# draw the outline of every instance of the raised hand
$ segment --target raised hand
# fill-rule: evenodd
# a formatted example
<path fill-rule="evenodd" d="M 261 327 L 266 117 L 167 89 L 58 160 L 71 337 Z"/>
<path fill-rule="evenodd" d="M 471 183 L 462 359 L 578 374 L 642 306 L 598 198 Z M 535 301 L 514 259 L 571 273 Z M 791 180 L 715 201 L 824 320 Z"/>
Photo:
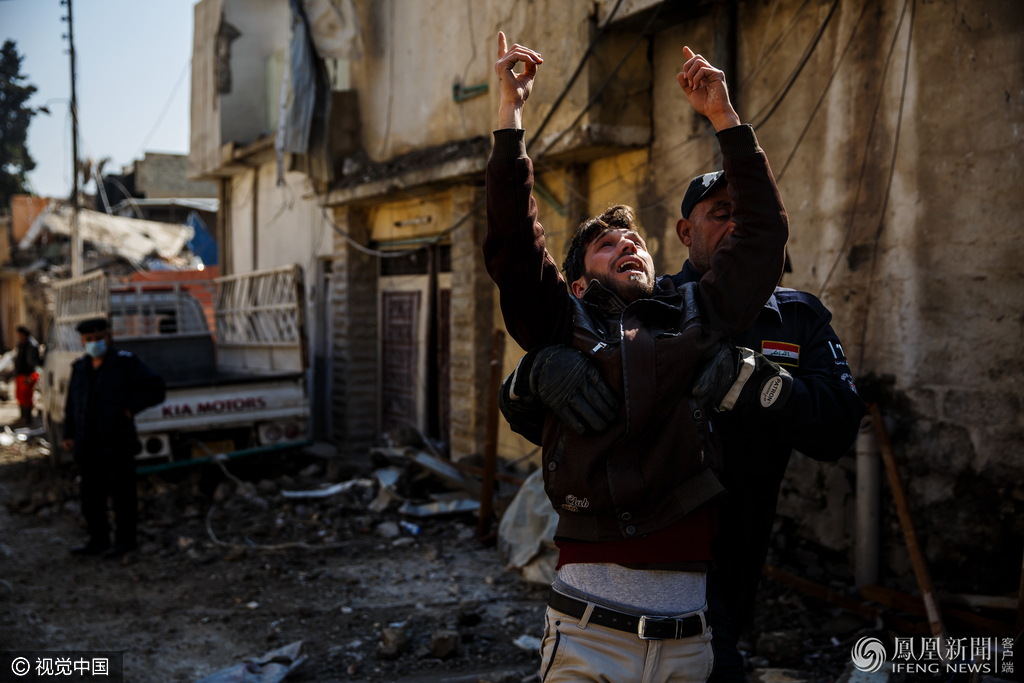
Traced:
<path fill-rule="evenodd" d="M 677 79 L 693 108 L 699 113 L 707 117 L 718 131 L 730 127 L 740 125 L 740 120 L 730 101 L 724 72 L 713 67 L 702 55 L 696 54 L 688 47 L 683 47 L 683 54 L 686 61 L 682 71 L 677 75 Z"/>
<path fill-rule="evenodd" d="M 499 128 L 522 128 L 522 108 L 531 93 L 539 64 L 543 63 L 542 57 L 538 52 L 517 44 L 507 49 L 507 41 L 503 32 L 498 33 L 498 59 L 495 64 L 495 71 L 498 76 L 501 101 L 499 112 Z M 525 66 L 524 71 L 520 74 L 515 73 L 514 68 L 518 62 L 523 62 Z"/>

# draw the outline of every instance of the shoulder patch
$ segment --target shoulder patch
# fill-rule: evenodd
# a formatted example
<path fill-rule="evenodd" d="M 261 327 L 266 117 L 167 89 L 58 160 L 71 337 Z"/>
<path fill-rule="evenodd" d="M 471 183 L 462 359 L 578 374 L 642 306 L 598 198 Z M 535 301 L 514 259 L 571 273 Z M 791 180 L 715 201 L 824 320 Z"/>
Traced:
<path fill-rule="evenodd" d="M 786 288 L 777 287 L 774 292 L 775 297 L 779 304 L 801 304 L 808 307 L 819 314 L 828 311 L 820 300 L 814 295 L 808 292 Z"/>
<path fill-rule="evenodd" d="M 786 365 L 792 367 L 799 367 L 800 346 L 799 345 L 786 342 L 763 340 L 761 351 L 762 355 L 772 361 L 781 365 Z"/>
<path fill-rule="evenodd" d="M 122 350 L 118 350 L 118 356 L 123 357 L 132 357 L 133 355 L 130 351 Z"/>
<path fill-rule="evenodd" d="M 840 342 L 836 341 L 827 341 L 833 357 L 833 362 L 834 374 L 837 379 L 847 385 L 856 394 L 858 393 L 848 362 Z"/>

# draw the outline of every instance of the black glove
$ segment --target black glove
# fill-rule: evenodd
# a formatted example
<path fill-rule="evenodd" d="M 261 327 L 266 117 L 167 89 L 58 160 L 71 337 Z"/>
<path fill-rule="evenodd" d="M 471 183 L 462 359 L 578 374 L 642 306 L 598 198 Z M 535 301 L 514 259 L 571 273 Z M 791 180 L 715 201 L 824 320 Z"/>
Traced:
<path fill-rule="evenodd" d="M 520 361 L 510 383 L 510 396 L 513 401 L 533 398 L 538 399 L 578 434 L 584 434 L 588 429 L 599 432 L 605 430 L 617 416 L 619 401 L 612 389 L 583 353 L 577 350 L 558 345 L 543 348 L 529 353 Z"/>
<path fill-rule="evenodd" d="M 538 399 L 534 397 L 520 397 L 516 400 L 511 398 L 511 387 L 517 374 L 513 373 L 506 377 L 501 386 L 499 397 L 499 409 L 507 421 L 512 431 L 521 435 L 536 446 L 542 446 L 543 427 L 548 411 L 547 407 Z"/>
<path fill-rule="evenodd" d="M 723 343 L 710 354 L 708 359 L 697 371 L 691 393 L 707 406 L 716 408 L 721 411 L 741 411 L 780 410 L 787 403 L 793 384 L 793 378 L 785 369 L 750 349 Z"/>

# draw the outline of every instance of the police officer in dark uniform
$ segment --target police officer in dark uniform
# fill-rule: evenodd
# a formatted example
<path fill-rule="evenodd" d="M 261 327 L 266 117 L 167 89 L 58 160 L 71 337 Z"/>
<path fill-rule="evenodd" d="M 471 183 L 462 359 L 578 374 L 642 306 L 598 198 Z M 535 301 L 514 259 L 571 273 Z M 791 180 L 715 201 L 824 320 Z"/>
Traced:
<path fill-rule="evenodd" d="M 708 574 L 708 624 L 712 626 L 715 663 L 709 682 L 745 681 L 743 665 L 735 640 L 750 619 L 769 544 L 782 479 L 793 449 L 819 461 L 834 461 L 850 451 L 865 409 L 856 389 L 841 343 L 830 326 L 831 314 L 815 296 L 805 292 L 778 287 L 750 328 L 730 339 L 732 345 L 752 350 L 758 363 L 774 362 L 793 378 L 786 398 L 767 409 L 758 409 L 757 398 L 716 414 L 713 421 L 721 443 L 724 460 L 722 482 L 729 494 L 718 506 L 718 533 L 711 546 L 717 569 Z M 577 372 L 572 376 L 547 375 L 548 387 L 531 386 L 534 396 L 513 400 L 508 392 L 511 375 L 503 385 L 500 406 L 513 429 L 538 444 L 545 411 L 550 408 L 576 427 L 601 429 L 615 416 L 607 414 L 594 382 L 602 381 L 596 372 Z M 733 228 L 724 172 L 718 171 L 693 178 L 684 198 L 676 232 L 690 253 L 681 271 L 672 277 L 676 286 L 699 281 L 710 268 L 711 259 L 720 242 Z M 523 410 L 543 396 L 556 397 L 540 410 Z M 736 356 L 726 352 L 729 365 Z"/>
<path fill-rule="evenodd" d="M 73 554 L 115 557 L 135 548 L 137 505 L 134 456 L 141 451 L 133 419 L 135 414 L 164 400 L 165 388 L 164 381 L 132 353 L 113 347 L 106 318 L 85 320 L 76 327 L 87 353 L 73 363 L 65 409 L 63 449 L 73 451 L 81 476 L 81 504 L 89 535 L 87 544 L 70 549 Z M 115 543 L 111 547 L 107 517 L 107 496 L 112 498 L 115 517 Z"/>

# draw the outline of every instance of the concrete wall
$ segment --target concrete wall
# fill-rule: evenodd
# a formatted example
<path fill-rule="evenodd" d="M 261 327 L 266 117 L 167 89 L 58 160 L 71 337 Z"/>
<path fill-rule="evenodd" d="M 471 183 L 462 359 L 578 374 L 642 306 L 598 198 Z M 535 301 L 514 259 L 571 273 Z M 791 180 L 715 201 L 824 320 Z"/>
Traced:
<path fill-rule="evenodd" d="M 352 85 L 359 93 L 364 148 L 372 159 L 379 160 L 454 140 L 490 134 L 499 100 L 494 81 L 497 30 L 504 29 L 511 41 L 544 43 L 545 58 L 553 61 L 533 95 L 537 104 L 529 112 L 534 125 L 543 117 L 585 50 L 589 36 L 591 3 L 581 0 L 535 3 L 474 2 L 457 4 L 448 0 L 357 0 L 366 49 L 364 59 L 352 62 Z M 587 82 L 581 77 L 548 130 L 561 130 L 587 100 Z M 467 86 L 490 83 L 489 94 L 457 104 L 452 100 L 452 85 L 457 82 Z"/>
<path fill-rule="evenodd" d="M 939 584 L 962 590 L 1011 591 L 1019 575 L 1024 521 L 1021 452 L 1024 430 L 1019 411 L 1024 389 L 1018 362 L 1024 330 L 1020 181 L 1024 85 L 1024 9 L 1019 3 L 879 0 L 835 4 L 830 0 L 742 0 L 738 4 L 737 69 L 728 76 L 742 119 L 757 122 L 758 139 L 772 162 L 791 221 L 789 286 L 821 294 L 863 389 L 878 399 L 896 421 L 895 440 L 918 526 Z M 533 133 L 579 61 L 594 30 L 593 11 L 605 17 L 612 2 L 459 3 L 452 0 L 358 0 L 365 53 L 351 63 L 351 85 L 358 92 L 363 150 L 374 162 L 491 133 L 499 100 L 493 70 L 497 29 L 541 51 L 546 60 L 528 106 L 524 125 Z M 690 177 L 716 167 L 717 144 L 705 121 L 693 114 L 675 79 L 685 44 L 706 55 L 715 54 L 715 33 L 712 16 L 682 16 L 674 4 L 653 36 L 644 39 L 598 107 L 582 118 L 571 142 L 538 166 L 538 175 L 560 211 L 541 200 L 540 211 L 557 261 L 580 218 L 622 201 L 636 207 L 659 273 L 676 272 L 687 255 L 674 232 L 681 196 Z M 479 222 L 471 221 L 453 233 L 453 450 L 479 451 L 490 331 L 500 324 L 492 288 L 479 270 Z M 789 535 L 848 559 L 851 543 L 850 508 L 855 488 L 850 463 L 820 465 L 796 455 L 779 504 Z M 622 17 L 550 122 L 541 146 L 567 127 L 637 35 L 652 1 L 627 0 Z M 348 191 L 336 213 L 356 222 L 368 240 L 373 207 L 452 191 L 449 216 L 460 216 L 480 179 L 434 177 L 423 171 L 415 181 L 396 179 L 377 193 Z M 910 574 L 890 509 L 886 512 L 885 578 L 899 582 Z M 243 200 L 253 185 L 251 171 L 232 180 L 231 224 L 239 229 L 250 219 Z M 291 242 L 282 223 L 255 244 L 256 261 Z M 490 85 L 489 94 L 461 103 L 451 100 L 453 83 Z M 237 231 L 232 240 L 236 271 L 253 261 L 253 248 Z M 511 458 L 532 448 L 503 428 L 499 448 Z M 273 195 L 260 170 L 258 214 L 274 215 L 262 194 Z M 827 18 L 820 40 L 795 78 L 802 56 Z M 508 343 L 503 369 L 510 372 L 521 351 Z M 593 132 L 614 129 L 614 145 Z"/>
<path fill-rule="evenodd" d="M 1018 3 L 917 3 L 909 63 L 906 59 L 909 11 L 898 33 L 888 71 L 883 73 L 903 3 L 885 0 L 876 3 L 840 5 L 801 75 L 757 136 L 773 164 L 791 220 L 790 254 L 794 270 L 784 284 L 822 295 L 862 386 L 898 419 L 894 438 L 918 527 L 937 579 L 964 590 L 1013 591 L 1019 576 L 1024 488 L 1019 487 L 1024 429 L 1019 409 L 1024 389 L 1016 363 L 1024 331 L 1024 277 L 1020 221 L 1024 41 L 1024 10 Z M 684 43 L 708 55 L 713 50 L 712 20 L 708 17 L 659 32 L 653 50 L 655 133 L 648 177 L 624 178 L 623 197 L 636 193 L 659 271 L 672 272 L 685 254 L 673 231 L 684 181 L 713 165 L 713 147 L 706 135 L 686 144 L 685 139 L 703 130 L 682 101 L 674 77 Z M 802 4 L 782 0 L 769 28 L 770 2 L 742 2 L 739 6 L 739 73 L 731 78 L 744 120 L 755 119 L 790 75 L 832 3 L 814 1 L 796 20 L 794 31 L 750 79 L 767 32 L 769 46 Z M 779 507 L 803 537 L 843 554 L 851 549 L 853 477 L 849 463 L 819 465 L 798 457 L 790 470 Z M 909 577 L 909 560 L 891 508 L 887 520 L 883 575 Z M 815 117 L 811 116 L 856 26 L 857 35 Z M 906 92 L 888 202 L 886 197 L 907 64 Z"/>
<path fill-rule="evenodd" d="M 287 46 L 290 39 L 291 13 L 286 0 L 224 0 L 224 18 L 241 32 L 241 36 L 231 43 L 231 67 L 232 87 L 231 92 L 219 96 L 221 135 L 221 143 L 233 142 L 243 145 L 250 144 L 263 135 L 272 133 L 267 114 L 268 83 L 267 60 L 279 50 Z"/>
<path fill-rule="evenodd" d="M 204 198 L 217 196 L 217 187 L 214 182 L 186 180 L 188 161 L 187 155 L 146 152 L 144 158 L 135 162 L 135 189 L 147 198 Z"/>

